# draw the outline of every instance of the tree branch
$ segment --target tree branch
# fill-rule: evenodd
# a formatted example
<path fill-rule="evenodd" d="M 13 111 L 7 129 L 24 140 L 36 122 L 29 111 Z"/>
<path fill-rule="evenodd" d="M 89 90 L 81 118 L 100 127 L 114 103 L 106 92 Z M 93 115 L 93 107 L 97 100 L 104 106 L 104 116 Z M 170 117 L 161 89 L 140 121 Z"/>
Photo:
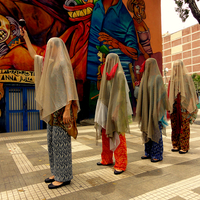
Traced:
<path fill-rule="evenodd" d="M 187 19 L 189 15 L 189 11 L 191 11 L 193 16 L 198 22 L 200 25 L 200 11 L 196 3 L 196 1 L 200 1 L 198 0 L 174 0 L 178 7 L 174 10 L 179 13 L 179 17 L 181 18 L 183 22 Z M 189 8 L 183 8 L 184 3 L 185 4 L 188 4 Z"/>
<path fill-rule="evenodd" d="M 188 4 L 191 11 L 194 17 L 198 22 L 200 25 L 200 12 L 199 8 L 198 8 L 195 0 L 185 0 L 185 4 L 186 2 Z"/>

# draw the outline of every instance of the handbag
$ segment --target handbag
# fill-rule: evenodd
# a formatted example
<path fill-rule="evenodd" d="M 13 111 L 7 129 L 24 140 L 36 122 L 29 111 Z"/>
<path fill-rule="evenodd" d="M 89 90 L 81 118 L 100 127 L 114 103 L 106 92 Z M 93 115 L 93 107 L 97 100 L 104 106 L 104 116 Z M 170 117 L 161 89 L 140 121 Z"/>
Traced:
<path fill-rule="evenodd" d="M 77 138 L 78 132 L 76 125 L 76 121 L 73 116 L 72 118 L 71 116 L 71 122 L 70 122 L 66 124 L 64 124 L 64 125 L 66 129 L 67 133 L 75 139 Z"/>
<path fill-rule="evenodd" d="M 76 122 L 77 116 L 77 112 L 78 108 L 76 104 L 77 103 L 73 101 L 71 105 L 70 112 L 71 117 L 71 121 L 69 123 L 65 124 L 63 122 L 63 113 L 65 109 L 63 108 L 61 112 L 61 118 L 58 118 L 59 123 L 60 123 L 65 131 L 67 131 L 67 133 L 75 139 L 77 138 L 78 132 Z"/>

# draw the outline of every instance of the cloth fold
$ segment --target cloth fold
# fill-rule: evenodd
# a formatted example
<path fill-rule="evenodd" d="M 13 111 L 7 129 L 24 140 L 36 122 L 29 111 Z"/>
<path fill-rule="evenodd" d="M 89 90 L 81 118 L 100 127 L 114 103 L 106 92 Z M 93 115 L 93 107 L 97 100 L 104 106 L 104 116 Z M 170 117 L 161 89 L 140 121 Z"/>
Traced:
<path fill-rule="evenodd" d="M 106 135 L 110 138 L 114 138 L 114 133 L 121 134 L 121 133 L 130 132 L 129 127 L 129 122 L 132 121 L 132 108 L 130 103 L 129 94 L 129 89 L 124 72 L 119 59 L 118 54 L 111 53 L 107 56 L 101 82 L 101 86 L 98 100 L 95 113 L 95 127 L 99 135 L 101 128 L 106 129 Z M 111 80 L 107 80 L 107 76 L 106 73 L 115 75 Z"/>
<path fill-rule="evenodd" d="M 106 72 L 107 78 L 107 80 L 112 80 L 110 79 L 114 78 L 116 72 L 117 66 L 118 68 L 118 63 L 114 65 L 110 72 L 110 74 L 107 73 L 109 72 Z"/>
<path fill-rule="evenodd" d="M 195 88 L 194 83 L 191 77 L 188 73 L 186 68 L 181 60 L 178 60 L 173 63 L 173 65 L 170 80 L 169 93 L 170 113 L 170 115 L 173 111 L 173 105 L 175 101 L 176 100 L 177 100 L 179 105 L 180 105 L 190 113 L 194 112 L 197 108 L 198 101 Z M 180 112 L 180 107 L 179 110 Z"/>
<path fill-rule="evenodd" d="M 113 138 L 109 138 L 110 144 L 110 150 L 112 150 L 114 152 L 118 146 L 119 146 L 120 142 L 119 134 L 116 132 L 114 132 L 114 134 Z"/>
<path fill-rule="evenodd" d="M 145 71 L 144 71 L 139 90 L 139 92 L 136 111 L 136 121 L 138 121 L 141 126 L 140 127 L 141 130 L 143 134 L 142 135 L 144 143 L 148 142 L 149 138 L 153 141 L 158 143 L 160 138 L 160 132 L 159 128 L 158 123 L 166 113 L 166 110 L 170 109 L 169 108 L 169 104 L 166 89 L 160 72 L 156 60 L 152 58 L 150 58 L 146 60 L 145 65 Z"/>
<path fill-rule="evenodd" d="M 70 101 L 75 100 L 78 107 L 78 112 L 80 109 L 78 100 L 78 96 L 71 63 L 69 55 L 65 45 L 63 41 L 59 38 L 52 38 L 47 42 L 46 52 L 44 60 L 44 67 L 43 64 L 43 57 L 36 55 L 34 59 L 35 77 L 36 96 L 35 99 L 37 103 L 37 107 L 40 111 L 41 119 L 48 123 L 50 119 L 50 115 L 56 111 L 69 104 Z"/>

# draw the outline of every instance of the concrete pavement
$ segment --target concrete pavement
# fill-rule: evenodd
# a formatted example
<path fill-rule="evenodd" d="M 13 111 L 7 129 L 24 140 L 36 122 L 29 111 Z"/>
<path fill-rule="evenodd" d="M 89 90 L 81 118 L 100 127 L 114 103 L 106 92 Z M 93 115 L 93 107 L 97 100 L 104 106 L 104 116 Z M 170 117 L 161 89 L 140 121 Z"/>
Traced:
<path fill-rule="evenodd" d="M 114 175 L 113 171 L 113 166 L 97 166 L 96 163 L 100 161 L 101 147 L 101 140 L 96 147 L 95 140 L 95 129 L 91 126 L 82 126 L 78 127 L 79 133 L 77 140 L 72 139 L 73 173 L 74 177 L 70 185 L 54 190 L 49 190 L 48 185 L 44 183 L 44 179 L 50 176 L 46 137 L 46 130 L 25 132 L 5 133 L 0 134 L 0 200 L 45 200 L 49 199 L 62 200 L 94 200 L 153 200 L 160 199 L 165 200 L 200 199 L 200 125 L 197 124 L 200 119 L 198 116 L 197 123 L 191 126 L 191 130 L 190 149 L 188 153 L 182 155 L 176 152 L 171 152 L 171 127 L 167 126 L 167 137 L 163 135 L 164 147 L 164 157 L 163 161 L 157 163 L 153 163 L 148 160 L 141 160 L 140 158 L 144 153 L 144 147 L 141 140 L 141 133 L 136 123 L 131 123 L 131 134 L 126 134 L 128 151 L 128 163 L 127 170 L 123 173 L 119 175 Z"/>

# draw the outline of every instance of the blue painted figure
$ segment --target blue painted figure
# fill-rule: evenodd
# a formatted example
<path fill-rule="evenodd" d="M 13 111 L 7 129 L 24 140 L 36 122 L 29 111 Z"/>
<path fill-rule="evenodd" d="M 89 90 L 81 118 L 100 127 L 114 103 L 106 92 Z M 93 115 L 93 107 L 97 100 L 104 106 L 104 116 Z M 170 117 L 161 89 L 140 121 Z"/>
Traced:
<path fill-rule="evenodd" d="M 131 78 L 129 68 L 129 64 L 133 62 L 133 60 L 137 60 L 138 54 L 138 44 L 133 21 L 130 15 L 122 1 L 123 0 L 112 1 L 114 0 L 99 0 L 95 5 L 92 16 L 91 21 L 90 33 L 89 40 L 88 50 L 87 71 L 87 79 L 95 81 L 97 80 L 98 66 L 101 64 L 98 58 L 97 53 L 98 55 L 98 50 L 95 46 L 107 45 L 111 53 L 116 53 L 119 57 L 127 79 L 128 83 L 131 83 Z"/>

